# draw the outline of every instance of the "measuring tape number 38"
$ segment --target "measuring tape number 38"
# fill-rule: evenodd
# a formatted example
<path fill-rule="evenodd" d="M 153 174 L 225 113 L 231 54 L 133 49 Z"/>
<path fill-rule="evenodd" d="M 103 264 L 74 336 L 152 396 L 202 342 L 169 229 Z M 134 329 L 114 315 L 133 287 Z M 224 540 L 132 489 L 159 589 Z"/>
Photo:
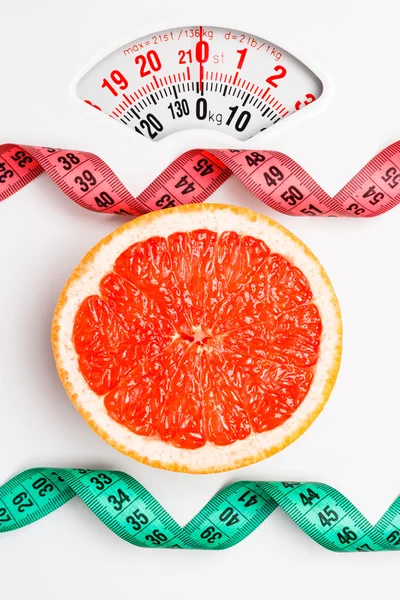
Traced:
<path fill-rule="evenodd" d="M 178 130 L 196 127 L 212 127 L 246 140 L 318 99 L 322 93 L 322 83 L 312 71 L 290 54 L 266 41 L 237 31 L 198 27 L 160 32 L 135 41 L 109 55 L 86 73 L 77 86 L 77 94 L 86 103 L 154 141 Z M 0 487 L 0 532 L 9 532 L 28 525 L 49 514 L 77 495 L 101 521 L 117 535 L 135 546 L 155 548 L 225 549 L 241 542 L 279 506 L 311 538 L 329 550 L 344 552 L 369 552 L 400 549 L 400 496 L 374 527 L 339 491 L 321 483 L 243 481 L 235 483 L 219 491 L 185 527 L 181 527 L 140 483 L 125 473 L 103 470 L 34 468 L 19 474 Z M 45 172 L 72 201 L 95 212 L 132 215 L 206 200 L 232 173 L 263 203 L 284 214 L 300 216 L 370 217 L 381 215 L 400 202 L 400 141 L 379 152 L 336 196 L 331 197 L 292 159 L 280 152 L 253 150 L 192 150 L 179 156 L 138 196 L 134 197 L 102 159 L 90 152 L 11 144 L 0 145 L 0 201 L 6 199 Z"/>
<path fill-rule="evenodd" d="M 0 201 L 9 197 L 45 171 L 67 196 L 82 207 L 98 212 L 137 216 L 152 211 L 186 204 L 203 202 L 233 173 L 249 190 L 265 204 L 282 213 L 295 216 L 372 217 L 385 213 L 400 202 L 400 142 L 396 142 L 379 153 L 340 191 L 333 197 L 329 196 L 296 162 L 284 154 L 275 151 L 229 150 L 193 150 L 186 152 L 173 161 L 147 188 L 136 197 L 131 194 L 104 161 L 92 153 L 74 150 L 10 144 L 0 145 Z"/>

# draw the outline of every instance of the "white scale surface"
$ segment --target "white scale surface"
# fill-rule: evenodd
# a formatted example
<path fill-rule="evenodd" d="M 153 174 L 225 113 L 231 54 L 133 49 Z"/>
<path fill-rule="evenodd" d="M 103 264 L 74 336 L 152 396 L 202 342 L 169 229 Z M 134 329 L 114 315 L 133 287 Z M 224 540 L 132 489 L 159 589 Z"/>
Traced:
<path fill-rule="evenodd" d="M 400 8 L 394 2 L 291 0 L 281 3 L 202 0 L 198 5 L 180 0 L 151 0 L 142 6 L 129 0 L 70 0 L 67 5 L 44 0 L 21 0 L 0 6 L 1 38 L 0 142 L 16 142 L 90 150 L 103 157 L 133 193 L 139 193 L 175 156 L 192 147 L 229 146 L 282 150 L 298 161 L 332 195 L 378 151 L 400 137 L 399 80 L 400 40 L 398 34 Z M 212 201 L 241 204 L 272 215 L 298 235 L 319 257 L 333 281 L 343 312 L 345 338 L 342 368 L 334 392 L 320 417 L 296 443 L 272 458 L 239 471 L 211 476 L 190 476 L 154 470 L 119 454 L 92 432 L 69 401 L 55 371 L 50 342 L 51 318 L 61 287 L 84 253 L 96 242 L 122 222 L 122 218 L 95 215 L 74 205 L 44 175 L 0 206 L 0 358 L 2 387 L 0 417 L 0 481 L 32 466 L 76 466 L 125 470 L 146 486 L 183 525 L 225 484 L 240 479 L 290 479 L 327 481 L 348 496 L 369 519 L 375 523 L 400 490 L 398 462 L 399 385 L 400 207 L 377 219 L 363 220 L 289 218 L 272 212 L 253 197 L 233 178 L 214 194 Z M 256 594 L 287 599 L 356 598 L 397 597 L 399 556 L 394 553 L 335 555 L 316 545 L 279 511 L 240 545 L 223 553 L 150 551 L 129 546 L 104 527 L 76 498 L 57 512 L 28 528 L 0 536 L 0 595 L 3 600 L 143 598 L 155 599 L 254 598 Z M 319 64 L 326 82 L 330 77 L 336 90 L 332 101 L 310 107 L 308 116 L 291 117 L 247 142 L 234 141 L 216 130 L 177 133 L 154 144 L 84 105 L 75 95 L 73 84 L 97 60 L 125 43 L 158 30 L 199 23 L 239 29 L 282 46 L 298 57 Z M 150 151 L 154 161 L 145 160 Z"/>

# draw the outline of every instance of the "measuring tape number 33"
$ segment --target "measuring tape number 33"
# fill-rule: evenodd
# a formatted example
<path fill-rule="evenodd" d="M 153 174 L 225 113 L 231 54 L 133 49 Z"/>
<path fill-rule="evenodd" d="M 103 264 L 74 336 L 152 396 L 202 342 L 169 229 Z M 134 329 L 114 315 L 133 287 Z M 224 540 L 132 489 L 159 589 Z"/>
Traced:
<path fill-rule="evenodd" d="M 155 142 L 179 129 L 212 127 L 245 141 L 315 101 L 324 93 L 322 83 L 314 72 L 287 52 L 266 41 L 240 32 L 216 28 L 197 27 L 160 32 L 129 43 L 102 60 L 86 73 L 78 83 L 77 92 L 81 100 Z M 77 495 L 102 522 L 122 539 L 142 548 L 225 549 L 241 542 L 279 506 L 311 538 L 327 549 L 340 552 L 394 550 L 400 549 L 400 496 L 374 527 L 339 491 L 321 483 L 243 481 L 235 483 L 219 491 L 185 527 L 181 527 L 140 483 L 125 473 L 103 470 L 34 468 L 21 473 L 0 487 L 0 532 L 9 532 L 28 525 L 49 514 Z M 0 145 L 0 201 L 7 199 L 45 171 L 69 198 L 84 208 L 103 213 L 138 215 L 154 210 L 205 201 L 232 173 L 263 203 L 282 213 L 297 216 L 371 217 L 383 214 L 400 202 L 400 141 L 379 152 L 336 196 L 331 197 L 292 159 L 280 152 L 255 150 L 192 150 L 179 156 L 138 196 L 134 197 L 102 159 L 90 152 L 11 144 Z"/>
<path fill-rule="evenodd" d="M 125 473 L 105 470 L 34 468 L 21 473 L 0 487 L 0 532 L 9 532 L 29 524 L 49 514 L 77 495 L 103 523 L 121 538 L 136 546 L 155 548 L 206 549 L 226 549 L 240 542 L 259 526 L 277 507 L 281 508 L 305 533 L 322 546 L 330 550 L 342 552 L 371 552 L 383 550 L 396 550 L 400 548 L 400 497 L 396 499 L 389 509 L 376 525 L 372 526 L 360 512 L 340 493 L 326 484 L 319 483 L 243 481 L 232 484 L 218 492 L 185 527 L 181 527 L 140 483 Z"/>

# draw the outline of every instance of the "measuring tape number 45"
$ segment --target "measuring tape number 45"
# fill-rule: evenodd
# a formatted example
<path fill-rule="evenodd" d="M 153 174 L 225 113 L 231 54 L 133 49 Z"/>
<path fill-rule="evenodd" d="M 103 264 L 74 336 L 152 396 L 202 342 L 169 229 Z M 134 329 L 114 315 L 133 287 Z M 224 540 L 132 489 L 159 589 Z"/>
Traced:
<path fill-rule="evenodd" d="M 237 482 L 220 491 L 185 527 L 179 526 L 146 489 L 127 474 L 103 470 L 37 468 L 23 472 L 0 487 L 0 532 L 9 532 L 29 524 L 54 511 L 77 494 L 102 522 L 121 538 L 137 546 L 191 549 L 225 549 L 237 544 L 254 530 L 279 506 L 314 540 L 327 549 L 344 552 L 354 551 L 365 552 L 400 549 L 400 496 L 374 527 L 339 491 L 321 483 L 279 482 Z M 302 216 L 337 216 L 370 217 L 380 215 L 398 204 L 400 200 L 400 142 L 396 142 L 379 153 L 334 197 L 329 197 L 298 164 L 284 154 L 269 151 L 225 150 L 195 150 L 184 153 L 174 161 L 135 199 L 112 171 L 97 155 L 81 151 L 10 144 L 0 145 L 0 200 L 6 199 L 45 171 L 68 197 L 84 208 L 104 213 L 135 215 L 182 204 L 204 201 L 233 173 L 261 200 L 281 213 Z"/>
<path fill-rule="evenodd" d="M 323 92 L 322 82 L 308 67 L 284 50 L 256 37 L 238 31 L 199 26 L 154 33 L 120 48 L 98 63 L 83 76 L 77 87 L 78 96 L 86 103 L 133 129 L 137 133 L 156 141 L 178 130 L 199 127 L 214 128 L 244 141 L 319 99 Z M 121 538 L 136 546 L 154 548 L 225 549 L 241 542 L 279 506 L 312 539 L 329 550 L 344 552 L 369 552 L 400 549 L 400 496 L 396 499 L 375 527 L 339 492 L 323 483 L 241 481 L 219 491 L 185 527 L 181 527 L 140 483 L 125 473 L 105 470 L 34 468 L 21 473 L 0 487 L 0 532 L 9 532 L 28 525 L 49 514 L 77 495 L 104 524 Z M 400 202 L 400 141 L 379 152 L 336 196 L 331 197 L 292 159 L 280 152 L 255 150 L 193 150 L 180 155 L 138 196 L 134 197 L 102 159 L 90 152 L 11 144 L 0 145 L 0 201 L 7 199 L 45 171 L 69 198 L 84 208 L 98 212 L 137 216 L 155 210 L 204 201 L 233 173 L 263 203 L 282 213 L 295 216 L 372 217 L 383 214 Z"/>
<path fill-rule="evenodd" d="M 103 470 L 35 468 L 21 473 L 0 487 L 0 532 L 8 532 L 25 526 L 49 514 L 77 495 L 104 524 L 121 538 L 136 546 L 154 548 L 197 549 L 219 550 L 229 548 L 244 539 L 279 506 L 305 533 L 322 546 L 330 550 L 342 552 L 369 552 L 400 549 L 400 496 L 396 499 L 388 510 L 375 526 L 371 525 L 361 513 L 340 493 L 326 484 L 320 483 L 243 481 L 232 484 L 218 492 L 185 527 L 181 527 L 143 486 L 127 474 L 115 471 Z"/>
<path fill-rule="evenodd" d="M 99 212 L 136 216 L 154 210 L 204 201 L 233 173 L 249 190 L 265 204 L 282 213 L 295 216 L 370 217 L 381 215 L 397 205 L 400 201 L 400 142 L 396 142 L 379 153 L 339 192 L 332 198 L 294 161 L 284 154 L 275 151 L 229 150 L 194 150 L 186 152 L 172 162 L 145 190 L 135 197 L 128 191 L 115 174 L 101 158 L 89 152 L 10 144 L 0 145 L 0 201 L 6 199 L 45 171 L 67 196 L 82 207 Z"/>
<path fill-rule="evenodd" d="M 54 511 L 77 494 L 106 526 L 123 539 L 137 546 L 191 549 L 225 549 L 238 543 L 256 528 L 279 506 L 316 542 L 330 550 L 368 552 L 400 549 L 400 496 L 395 501 L 376 525 L 372 526 L 344 496 L 326 484 L 291 482 L 237 482 L 222 490 L 182 529 L 145 488 L 127 474 L 109 471 L 40 468 L 22 472 L 0 488 L 0 532 L 8 532 L 29 524 Z M 288 157 L 278 152 L 242 150 L 195 150 L 184 153 L 172 163 L 135 199 L 115 174 L 99 157 L 87 152 L 10 144 L 0 145 L 0 200 L 6 199 L 45 171 L 68 197 L 84 208 L 104 213 L 135 215 L 182 204 L 204 201 L 233 173 L 261 200 L 282 213 L 301 216 L 337 216 L 370 217 L 380 215 L 400 202 L 400 142 L 396 142 L 378 154 L 334 197 L 329 197 L 300 166 Z"/>

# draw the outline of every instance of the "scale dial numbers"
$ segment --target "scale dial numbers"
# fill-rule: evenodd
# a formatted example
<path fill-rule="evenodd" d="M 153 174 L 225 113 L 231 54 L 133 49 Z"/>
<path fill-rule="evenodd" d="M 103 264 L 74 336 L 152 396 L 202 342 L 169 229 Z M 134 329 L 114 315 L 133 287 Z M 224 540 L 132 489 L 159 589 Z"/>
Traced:
<path fill-rule="evenodd" d="M 128 43 L 100 61 L 82 77 L 77 86 L 78 96 L 87 104 L 129 127 L 137 133 L 154 141 L 158 141 L 175 132 L 189 129 L 208 128 L 217 130 L 241 140 L 247 140 L 317 100 L 322 95 L 322 82 L 310 69 L 292 55 L 272 43 L 247 33 L 215 27 L 194 26 L 158 32 Z"/>

